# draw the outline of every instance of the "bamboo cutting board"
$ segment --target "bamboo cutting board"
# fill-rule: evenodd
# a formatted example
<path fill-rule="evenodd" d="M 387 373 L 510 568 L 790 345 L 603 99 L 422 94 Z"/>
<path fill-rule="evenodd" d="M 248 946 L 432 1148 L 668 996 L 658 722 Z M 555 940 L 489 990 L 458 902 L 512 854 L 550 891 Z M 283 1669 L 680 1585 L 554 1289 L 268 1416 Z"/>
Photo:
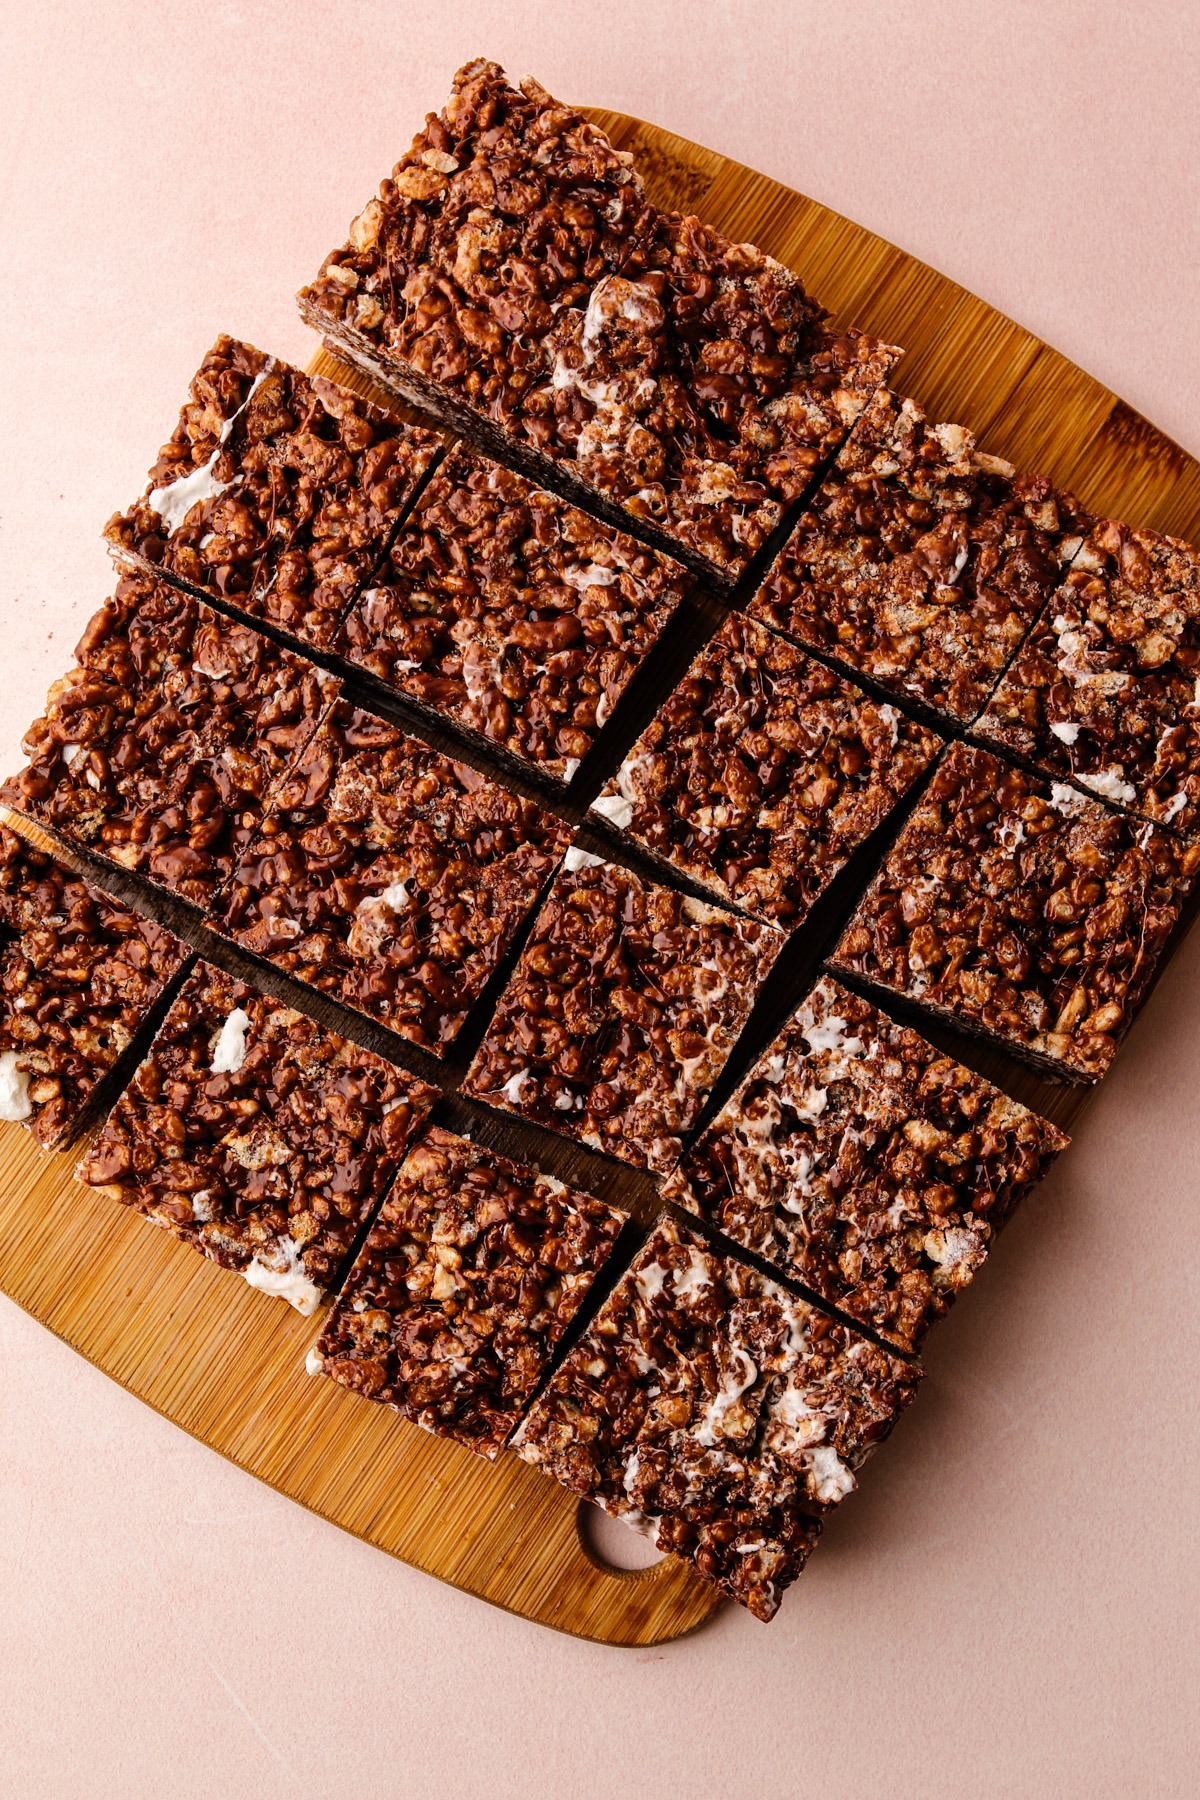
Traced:
<path fill-rule="evenodd" d="M 18 1126 L 0 1128 L 0 1289 L 125 1387 L 195 1436 L 291 1498 L 393 1555 L 483 1599 L 560 1630 L 611 1644 L 644 1645 L 670 1640 L 700 1624 L 718 1602 L 697 1576 L 669 1557 L 648 1571 L 622 1572 L 603 1566 L 581 1537 L 579 1502 L 509 1454 L 492 1466 L 463 1448 L 433 1438 L 336 1386 L 304 1375 L 304 1356 L 321 1327 L 261 1295 L 71 1178 L 75 1155 L 44 1157 Z M 1040 341 L 935 271 L 798 193 L 717 154 L 622 114 L 592 111 L 617 146 L 632 150 L 656 201 L 701 215 L 734 238 L 751 240 L 792 267 L 840 318 L 909 348 L 893 380 L 937 417 L 969 425 L 988 450 L 1073 489 L 1090 509 L 1200 540 L 1200 465 L 1110 392 Z M 1069 1125 L 1087 1090 L 1055 1087 L 976 1046 L 962 1055 L 1030 1103 Z M 645 1178 L 610 1167 L 604 1194 L 646 1217 Z M 560 1144 L 556 1173 L 568 1175 L 571 1153 Z"/>

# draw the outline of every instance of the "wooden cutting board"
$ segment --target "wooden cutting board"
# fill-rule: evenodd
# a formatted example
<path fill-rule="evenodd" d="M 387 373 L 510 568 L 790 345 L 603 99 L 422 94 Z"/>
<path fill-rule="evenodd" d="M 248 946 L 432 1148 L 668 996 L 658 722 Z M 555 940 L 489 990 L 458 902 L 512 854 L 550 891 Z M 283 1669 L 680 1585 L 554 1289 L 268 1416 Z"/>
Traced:
<path fill-rule="evenodd" d="M 509 1454 L 493 1466 L 304 1371 L 305 1353 L 321 1326 L 266 1298 L 71 1178 L 75 1155 L 43 1157 L 20 1127 L 0 1126 L 0 1289 L 101 1369 L 187 1431 L 285 1494 L 385 1551 L 468 1592 L 550 1627 L 611 1644 L 648 1645 L 673 1638 L 701 1624 L 718 1602 L 691 1570 L 669 1558 L 646 1571 L 622 1572 L 605 1567 L 583 1541 L 577 1500 Z M 735 238 L 752 240 L 793 268 L 837 316 L 909 348 L 893 380 L 937 417 L 967 424 L 990 450 L 1073 489 L 1090 508 L 1200 540 L 1200 465 L 1117 397 L 1023 329 L 927 266 L 793 190 L 690 142 L 619 113 L 592 112 L 618 146 L 632 150 L 656 201 L 701 215 Z M 977 1048 L 965 1058 L 1065 1124 L 1076 1118 L 1087 1090 L 1054 1087 Z M 645 1219 L 648 1201 L 645 1179 L 610 1165 L 603 1192 Z M 570 1179 L 574 1152 L 560 1143 L 553 1171 Z M 789 1604 L 802 1606 L 803 1582 Z"/>

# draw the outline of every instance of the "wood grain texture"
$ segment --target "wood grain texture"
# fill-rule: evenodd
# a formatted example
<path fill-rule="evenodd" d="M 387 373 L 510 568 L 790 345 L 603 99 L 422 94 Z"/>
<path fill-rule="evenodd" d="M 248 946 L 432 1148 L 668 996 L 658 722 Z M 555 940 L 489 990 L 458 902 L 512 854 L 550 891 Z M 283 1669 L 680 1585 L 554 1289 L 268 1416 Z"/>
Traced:
<path fill-rule="evenodd" d="M 578 1502 L 510 1454 L 491 1466 L 460 1447 L 434 1439 L 331 1383 L 305 1376 L 304 1358 L 322 1320 L 305 1320 L 73 1180 L 75 1155 L 44 1157 L 20 1128 L 0 1125 L 0 1289 L 112 1377 L 199 1439 L 289 1496 L 374 1545 L 470 1593 L 554 1628 L 614 1645 L 664 1642 L 700 1624 L 718 1602 L 689 1569 L 668 1559 L 647 1572 L 623 1573 L 603 1568 L 581 1543 Z M 698 214 L 788 263 L 839 317 L 908 347 L 894 382 L 937 416 L 966 423 L 990 450 L 1072 488 L 1088 506 L 1184 536 L 1200 539 L 1200 465 L 1106 389 L 1039 340 L 927 266 L 820 205 L 728 159 L 623 114 L 591 112 L 619 146 L 633 150 L 655 200 Z M 1053 1085 L 987 1047 L 921 1027 L 1022 1099 L 1072 1128 L 1089 1090 Z M 562 1139 L 541 1157 L 551 1171 L 616 1201 L 647 1223 L 651 1203 L 644 1177 L 609 1164 L 602 1175 Z M 492 1116 L 479 1135 L 508 1154 L 522 1154 L 511 1123 Z M 313 366 L 396 408 L 358 375 L 319 352 Z M 815 966 L 835 920 L 827 913 L 808 933 L 807 967 Z M 806 964 L 802 954 L 791 977 L 798 984 Z"/>

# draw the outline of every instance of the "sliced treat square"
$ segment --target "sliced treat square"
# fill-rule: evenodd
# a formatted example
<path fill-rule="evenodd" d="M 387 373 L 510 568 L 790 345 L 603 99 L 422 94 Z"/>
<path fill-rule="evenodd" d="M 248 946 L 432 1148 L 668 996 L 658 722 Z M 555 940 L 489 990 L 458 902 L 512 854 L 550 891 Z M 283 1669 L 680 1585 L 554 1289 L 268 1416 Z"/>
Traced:
<path fill-rule="evenodd" d="M 750 614 L 902 699 L 961 726 L 975 719 L 1079 544 L 1089 522 L 1076 501 L 1039 476 L 1020 476 L 1011 464 L 978 450 L 974 436 L 960 425 L 930 425 L 916 403 L 881 387 L 855 427 L 827 477 L 804 511 L 780 556 L 748 605 Z"/>
<path fill-rule="evenodd" d="M 1089 1082 L 1104 1074 L 1138 1010 L 1200 866 L 1200 850 L 1147 823 L 1131 821 L 1068 785 L 1047 783 L 976 747 L 958 744 L 947 752 L 840 940 L 830 965 L 977 1032 L 1062 1079 Z"/>
<path fill-rule="evenodd" d="M 127 908 L 6 827 L 0 826 L 0 1120 L 25 1123 L 44 1150 L 64 1148 L 100 1113 L 148 1033 L 157 1005 L 190 956 L 187 946 L 167 930 Z"/>
<path fill-rule="evenodd" d="M 248 951 L 439 1056 L 449 1049 L 561 857 L 572 831 L 568 825 L 475 771 L 406 736 L 396 727 L 341 700 L 328 715 L 278 789 L 275 808 L 238 861 L 217 928 Z"/>
<path fill-rule="evenodd" d="M 629 154 L 615 151 L 599 128 L 554 99 L 531 78 L 514 85 L 496 64 L 478 59 L 457 71 L 448 102 L 439 115 L 430 114 L 409 149 L 351 225 L 347 244 L 327 256 L 317 277 L 298 297 L 305 319 L 386 384 L 460 422 L 473 414 L 502 426 L 519 410 L 524 394 L 546 367 L 545 340 L 562 308 L 583 304 L 596 280 L 620 266 L 636 236 L 646 202 Z"/>
<path fill-rule="evenodd" d="M 29 765 L 0 789 L 0 800 L 107 861 L 145 876 L 200 908 L 208 908 L 264 816 L 274 785 L 309 738 L 339 687 L 335 679 L 253 630 L 156 577 L 123 576 L 113 597 L 91 620 L 75 652 L 77 663 L 48 693 L 45 713 L 30 729 L 23 743 Z"/>
<path fill-rule="evenodd" d="M 367 1237 L 308 1363 L 310 1373 L 324 1372 L 355 1392 L 383 1403 L 432 1432 L 455 1439 L 494 1459 L 527 1408 L 558 1344 L 610 1254 L 625 1221 L 622 1214 L 527 1165 L 519 1164 L 436 1127 L 429 1127 L 408 1155 Z"/>
<path fill-rule="evenodd" d="M 514 1442 L 521 1456 L 566 1486 L 648 1533 L 661 1549 L 689 1558 L 702 1576 L 765 1621 L 774 1616 L 784 1589 L 799 1575 L 820 1532 L 820 1516 L 852 1491 L 864 1459 L 889 1434 L 901 1410 L 914 1398 L 923 1372 L 914 1361 L 901 1360 L 670 1219 L 663 1218 L 534 1406 Z"/>
<path fill-rule="evenodd" d="M 976 735 L 1053 776 L 1067 778 L 1125 809 L 1189 835 L 1200 825 L 1200 552 L 1181 541 L 1107 519 L 1094 528 L 978 722 Z"/>
<path fill-rule="evenodd" d="M 573 477 L 638 518 L 645 529 L 724 585 L 730 584 L 851 428 L 901 352 L 861 333 L 833 326 L 793 272 L 751 245 L 734 243 L 694 217 L 657 212 L 619 271 L 598 281 L 585 305 L 562 312 L 551 341 L 552 364 L 525 402 L 519 424 L 525 436 Z"/>
<path fill-rule="evenodd" d="M 914 1351 L 986 1259 L 992 1241 L 1026 1192 L 1037 1183 L 1068 1140 L 1055 1127 L 829 978 L 820 980 L 745 1080 L 664 1183 L 661 1192 L 906 1350 Z"/>
<path fill-rule="evenodd" d="M 464 1082 L 463 1091 L 635 1165 L 664 1170 L 674 1163 L 733 1047 L 784 939 L 777 929 L 645 881 L 621 868 L 573 848 L 551 889 Z"/>
<path fill-rule="evenodd" d="M 592 746 L 635 672 L 664 629 L 691 581 L 682 567 L 474 451 L 460 447 L 438 470 L 395 542 L 384 566 L 345 620 L 340 652 L 426 712 L 460 727 L 514 764 L 568 782 Z"/>
<path fill-rule="evenodd" d="M 377 567 L 397 524 L 442 448 L 441 434 L 390 417 L 352 393 L 222 334 L 197 371 L 174 433 L 151 470 L 146 491 L 134 507 L 111 518 L 105 532 L 117 561 L 167 578 L 279 628 L 310 645 L 328 650 L 343 615 Z"/>
<path fill-rule="evenodd" d="M 129 1087 L 76 1170 L 79 1181 L 103 1190 L 269 1295 L 278 1295 L 307 1315 L 336 1284 L 358 1239 L 391 1181 L 418 1126 L 436 1097 L 436 1090 L 267 995 L 202 961 L 184 984 Z"/>
<path fill-rule="evenodd" d="M 866 841 L 929 766 L 942 744 L 933 732 L 872 697 L 766 628 L 732 614 L 698 657 L 591 807 L 655 858 L 700 883 L 720 899 L 790 929 L 799 925 L 854 851 Z"/>

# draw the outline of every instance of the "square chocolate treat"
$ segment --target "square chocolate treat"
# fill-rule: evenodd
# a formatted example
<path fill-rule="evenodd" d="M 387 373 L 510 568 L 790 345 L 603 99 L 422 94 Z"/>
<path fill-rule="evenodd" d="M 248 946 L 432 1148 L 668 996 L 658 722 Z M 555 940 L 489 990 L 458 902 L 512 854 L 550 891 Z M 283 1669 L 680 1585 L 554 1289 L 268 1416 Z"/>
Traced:
<path fill-rule="evenodd" d="M 1053 776 L 1068 778 L 1123 808 L 1189 835 L 1200 825 L 1200 553 L 1184 542 L 1108 520 L 1097 523 L 981 717 L 976 735 Z"/>
<path fill-rule="evenodd" d="M 154 573 L 284 630 L 305 643 L 328 650 L 344 613 L 374 572 L 401 517 L 442 449 L 441 434 L 391 418 L 350 392 L 222 334 L 196 373 L 175 431 L 150 472 L 147 490 L 133 507 L 111 518 L 105 532 L 117 562 Z"/>
<path fill-rule="evenodd" d="M 77 1168 L 78 1180 L 108 1193 L 267 1294 L 281 1296 L 307 1316 L 336 1285 L 356 1241 L 384 1194 L 437 1090 L 203 961 L 186 981 L 131 1084 Z"/>
<path fill-rule="evenodd" d="M 1048 784 L 976 747 L 959 744 L 949 749 L 842 937 L 830 962 L 834 969 L 892 991 L 1066 1080 L 1093 1081 L 1106 1071 L 1146 992 L 1200 864 L 1200 845 L 1187 845 L 1150 824 L 1136 824 L 1064 784 Z"/>
<path fill-rule="evenodd" d="M 1019 476 L 1011 464 L 978 451 L 973 435 L 958 424 L 930 425 L 916 403 L 881 388 L 853 430 L 824 483 L 800 518 L 782 554 L 749 604 L 749 613 L 899 697 L 962 726 L 975 718 L 1075 551 L 1088 522 L 1077 503 L 1041 477 Z"/>
<path fill-rule="evenodd" d="M 520 1455 L 571 1489 L 648 1532 L 660 1548 L 689 1558 L 703 1576 L 765 1621 L 774 1615 L 783 1591 L 801 1571 L 820 1531 L 819 1516 L 854 1490 L 857 1470 L 915 1396 L 922 1372 L 917 1363 L 900 1359 L 665 1217 L 533 1407 L 515 1442 Z"/>
<path fill-rule="evenodd" d="M 649 882 L 587 853 L 572 849 L 548 896 L 463 1085 L 464 1092 L 638 1166 L 660 1169 L 671 1167 L 732 1050 L 784 939 L 778 930 Z"/>
<path fill-rule="evenodd" d="M 854 851 L 871 835 L 929 766 L 942 744 L 933 732 L 873 698 L 761 625 L 732 614 L 699 656 L 591 807 L 657 859 L 705 886 L 720 899 L 790 929 L 799 925 Z"/>
<path fill-rule="evenodd" d="M 188 947 L 162 927 L 123 906 L 6 827 L 0 826 L 0 1120 L 25 1123 L 44 1150 L 64 1148 L 102 1111 L 149 1031 L 156 1006 L 189 957 Z"/>
<path fill-rule="evenodd" d="M 531 78 L 514 85 L 496 64 L 478 59 L 458 70 L 442 114 L 429 116 L 409 149 L 351 225 L 347 244 L 327 256 L 315 281 L 297 297 L 306 320 L 386 385 L 460 423 L 479 417 L 502 425 L 518 410 L 529 382 L 546 369 L 545 340 L 561 309 L 584 304 L 595 281 L 622 263 L 638 231 L 646 202 L 629 154 L 615 151 L 599 128 L 554 99 Z"/>
<path fill-rule="evenodd" d="M 44 716 L 32 725 L 22 745 L 30 761 L 23 771 L 0 787 L 0 800 L 111 863 L 143 875 L 201 908 L 208 908 L 261 822 L 273 788 L 340 687 L 336 680 L 239 621 L 232 620 L 164 581 L 140 574 L 121 578 L 114 597 L 92 618 L 75 652 L 77 664 L 50 688 Z"/>
<path fill-rule="evenodd" d="M 330 712 L 278 789 L 274 809 L 237 864 L 218 929 L 255 955 L 439 1056 L 447 1052 L 558 863 L 572 827 L 473 770 L 406 736 L 396 727 L 343 701 Z"/>
<path fill-rule="evenodd" d="M 984 1262 L 995 1234 L 1069 1141 L 1053 1126 L 829 978 L 820 980 L 751 1073 L 662 1186 L 663 1196 L 698 1214 L 734 1241 L 779 1264 L 783 1271 L 909 1352 L 915 1349 Z"/>
<path fill-rule="evenodd" d="M 395 542 L 382 570 L 346 619 L 338 649 L 431 716 L 447 719 L 520 768 L 569 782 L 691 582 L 682 567 L 474 451 L 461 447 L 439 468 Z"/>
<path fill-rule="evenodd" d="M 846 435 L 902 353 L 854 330 L 835 328 L 792 271 L 750 245 L 734 243 L 694 217 L 657 212 L 621 268 L 597 281 L 585 305 L 561 313 L 551 341 L 552 365 L 531 388 L 518 423 L 526 438 L 607 504 L 625 508 L 651 536 L 723 586 L 729 586 Z"/>
<path fill-rule="evenodd" d="M 355 1392 L 391 1406 L 405 1418 L 494 1459 L 528 1406 L 558 1344 L 612 1250 L 624 1223 L 624 1215 L 527 1165 L 518 1164 L 432 1126 L 411 1150 L 373 1225 L 308 1362 L 309 1373 L 324 1372 Z"/>

